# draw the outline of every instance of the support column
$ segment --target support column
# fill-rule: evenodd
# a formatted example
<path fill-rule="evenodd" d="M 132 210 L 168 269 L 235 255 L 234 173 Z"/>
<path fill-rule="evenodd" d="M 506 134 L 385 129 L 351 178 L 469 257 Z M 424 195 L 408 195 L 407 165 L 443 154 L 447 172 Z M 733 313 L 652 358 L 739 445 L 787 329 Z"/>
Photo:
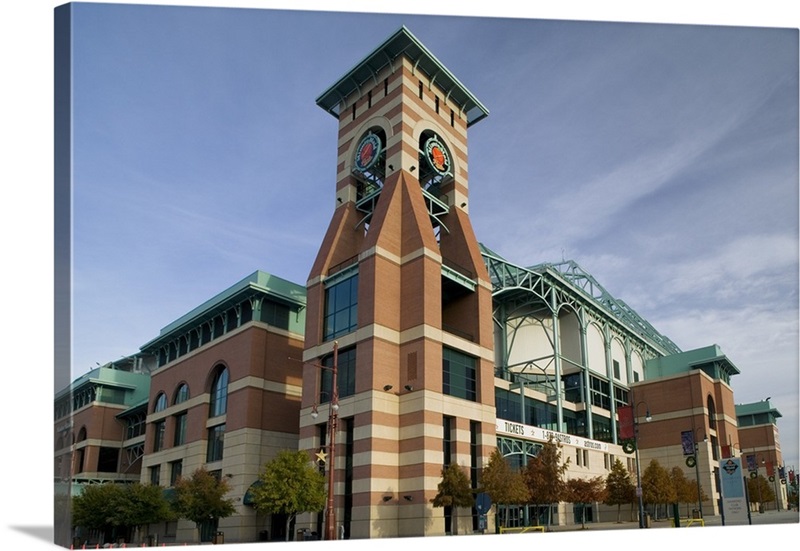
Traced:
<path fill-rule="evenodd" d="M 562 369 L 558 310 L 555 293 L 551 293 L 551 309 L 553 313 L 553 341 L 554 355 L 555 377 L 556 405 L 557 409 L 557 430 L 560 432 L 566 432 L 564 429 L 562 393 L 562 383 L 561 379 Z"/>

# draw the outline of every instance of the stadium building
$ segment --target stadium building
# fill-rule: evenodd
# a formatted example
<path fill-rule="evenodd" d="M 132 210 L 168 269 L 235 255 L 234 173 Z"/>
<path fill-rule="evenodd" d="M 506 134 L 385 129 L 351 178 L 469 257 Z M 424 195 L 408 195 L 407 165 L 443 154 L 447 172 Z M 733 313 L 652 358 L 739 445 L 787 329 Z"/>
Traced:
<path fill-rule="evenodd" d="M 468 130 L 490 114 L 480 101 L 403 26 L 318 97 L 317 104 L 337 120 L 337 173 L 330 189 L 331 219 L 304 287 L 257 271 L 162 329 L 134 358 L 138 373 L 100 373 L 116 383 L 107 385 L 94 376 L 81 378 L 57 398 L 57 407 L 69 394 L 73 407 L 56 416 L 57 452 L 65 482 L 133 478 L 169 488 L 177 478 L 202 466 L 228 479 L 237 513 L 201 529 L 204 542 L 223 531 L 226 543 L 284 538 L 283 517 L 257 514 L 247 496 L 262 467 L 279 449 L 331 450 L 336 536 L 350 539 L 474 533 L 482 527 L 475 509 L 459 511 L 432 506 L 444 465 L 462 465 L 475 489 L 491 452 L 496 448 L 519 469 L 551 438 L 559 442 L 569 478 L 605 477 L 618 458 L 634 473 L 638 467 L 620 422 L 623 412 L 632 412 L 643 470 L 650 459 L 681 468 L 704 489 L 703 514 L 719 514 L 715 459 L 748 447 L 778 466 L 776 411 L 756 412 L 734 404 L 731 377 L 740 372 L 716 345 L 684 352 L 572 261 L 523 267 L 510 262 L 478 242 L 469 219 Z M 157 528 L 159 542 L 192 542 L 194 524 L 182 521 Z M 504 512 L 510 526 L 537 522 L 542 507 L 526 506 Z M 325 535 L 330 522 L 323 512 L 301 516 L 295 528 Z M 579 523 L 581 508 L 562 502 L 551 509 L 554 524 Z M 89 380 L 122 399 L 107 414 L 104 389 L 79 404 L 76 400 Z M 586 508 L 588 521 L 616 520 L 616 510 L 594 503 Z M 116 475 L 98 478 L 93 456 L 106 458 L 97 465 L 112 465 L 110 448 L 117 449 Z M 751 426 L 774 435 L 773 444 L 748 440 Z M 93 436 L 97 424 L 112 414 L 114 434 Z M 682 451 L 687 430 L 693 434 L 692 467 Z"/>

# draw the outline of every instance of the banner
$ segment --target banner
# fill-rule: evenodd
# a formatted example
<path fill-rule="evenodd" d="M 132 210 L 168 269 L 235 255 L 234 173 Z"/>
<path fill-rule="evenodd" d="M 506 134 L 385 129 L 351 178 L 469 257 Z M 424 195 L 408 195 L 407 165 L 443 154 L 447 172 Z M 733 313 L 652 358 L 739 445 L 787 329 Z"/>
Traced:
<path fill-rule="evenodd" d="M 695 455 L 694 435 L 693 431 L 689 430 L 690 431 L 681 431 L 681 442 L 683 451 L 683 455 Z"/>
<path fill-rule="evenodd" d="M 629 405 L 619 406 L 617 409 L 619 426 L 619 435 L 621 440 L 631 439 L 635 437 L 635 431 L 633 413 L 633 407 Z"/>
<path fill-rule="evenodd" d="M 747 455 L 746 457 L 747 467 L 748 471 L 757 471 L 756 459 L 755 455 Z"/>

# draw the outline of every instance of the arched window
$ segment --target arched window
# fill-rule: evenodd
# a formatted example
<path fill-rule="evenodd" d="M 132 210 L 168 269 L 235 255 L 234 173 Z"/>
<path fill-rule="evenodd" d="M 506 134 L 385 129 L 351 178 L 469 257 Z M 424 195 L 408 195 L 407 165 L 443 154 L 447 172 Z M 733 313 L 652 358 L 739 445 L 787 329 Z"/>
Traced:
<path fill-rule="evenodd" d="M 709 395 L 707 399 L 707 408 L 708 412 L 709 428 L 716 431 L 716 415 L 714 402 L 712 396 Z"/>
<path fill-rule="evenodd" d="M 157 397 L 155 403 L 153 411 L 158 412 L 166 409 L 167 405 L 167 397 L 162 391 Z"/>
<path fill-rule="evenodd" d="M 229 376 L 228 369 L 219 365 L 218 370 L 213 380 L 211 391 L 211 396 L 209 416 L 214 417 L 227 413 L 227 392 Z"/>
<path fill-rule="evenodd" d="M 174 399 L 173 404 L 179 404 L 189 399 L 190 395 L 189 394 L 189 389 L 187 384 L 183 383 L 179 385 L 176 391 Z"/>

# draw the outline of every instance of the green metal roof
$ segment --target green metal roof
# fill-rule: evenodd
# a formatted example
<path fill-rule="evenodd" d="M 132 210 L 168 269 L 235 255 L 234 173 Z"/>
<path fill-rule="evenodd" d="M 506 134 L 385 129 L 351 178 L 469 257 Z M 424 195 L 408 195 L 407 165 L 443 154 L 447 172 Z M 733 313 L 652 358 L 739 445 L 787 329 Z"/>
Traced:
<path fill-rule="evenodd" d="M 769 413 L 776 418 L 782 417 L 779 411 L 770 404 L 769 399 L 768 399 L 757 402 L 744 404 L 735 404 L 735 410 L 736 416 L 740 417 L 748 415 L 753 415 Z"/>
<path fill-rule="evenodd" d="M 467 116 L 467 127 L 488 116 L 489 112 L 471 92 L 407 29 L 404 25 L 317 98 L 316 104 L 338 119 L 342 105 L 348 96 L 354 93 L 360 95 L 362 86 L 367 85 L 371 88 L 376 85 L 379 72 L 388 66 L 394 71 L 399 67 L 397 60 L 400 56 L 405 56 L 415 64 L 415 71 L 421 71 L 445 93 L 445 103 L 454 104 Z"/>
<path fill-rule="evenodd" d="M 139 348 L 144 351 L 163 341 L 175 332 L 179 332 L 184 328 L 212 318 L 221 312 L 233 306 L 249 295 L 260 294 L 266 294 L 273 300 L 301 309 L 306 306 L 306 289 L 302 286 L 262 271 L 256 271 L 161 329 L 158 336 Z"/>
<path fill-rule="evenodd" d="M 117 388 L 128 391 L 125 395 L 125 405 L 129 406 L 146 399 L 149 392 L 150 374 L 146 373 L 131 372 L 107 367 L 98 367 L 77 378 L 66 388 L 57 393 L 55 397 L 56 400 L 68 394 L 76 392 L 88 385 L 100 385 L 104 387 Z"/>
<path fill-rule="evenodd" d="M 703 370 L 713 377 L 729 378 L 740 373 L 740 371 L 721 350 L 719 346 L 716 344 L 657 358 L 646 360 L 646 371 L 649 379 L 685 373 L 695 369 Z"/>

